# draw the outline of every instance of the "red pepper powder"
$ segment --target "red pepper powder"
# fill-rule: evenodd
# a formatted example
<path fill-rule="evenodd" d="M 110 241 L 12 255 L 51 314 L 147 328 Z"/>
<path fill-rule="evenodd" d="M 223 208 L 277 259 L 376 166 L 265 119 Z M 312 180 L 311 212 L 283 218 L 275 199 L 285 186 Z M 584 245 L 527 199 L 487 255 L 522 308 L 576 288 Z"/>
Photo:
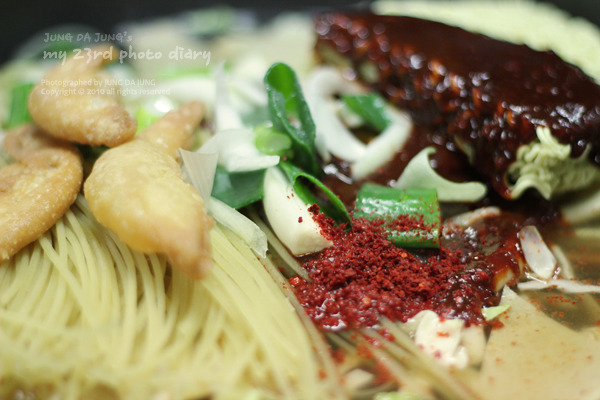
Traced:
<path fill-rule="evenodd" d="M 324 330 L 338 330 L 376 325 L 381 317 L 404 322 L 424 310 L 432 310 L 443 316 L 463 319 L 469 322 L 482 322 L 481 307 L 492 303 L 497 294 L 490 290 L 491 278 L 485 271 L 477 268 L 464 269 L 466 260 L 461 250 L 444 249 L 411 252 L 396 246 L 386 239 L 385 222 L 354 218 L 351 230 L 346 230 L 318 211 L 315 205 L 311 209 L 325 236 L 334 244 L 317 254 L 305 257 L 301 261 L 309 276 L 309 281 L 295 276 L 290 281 L 300 302 L 314 322 Z M 396 222 L 404 221 L 406 229 L 411 229 L 411 218 Z"/>

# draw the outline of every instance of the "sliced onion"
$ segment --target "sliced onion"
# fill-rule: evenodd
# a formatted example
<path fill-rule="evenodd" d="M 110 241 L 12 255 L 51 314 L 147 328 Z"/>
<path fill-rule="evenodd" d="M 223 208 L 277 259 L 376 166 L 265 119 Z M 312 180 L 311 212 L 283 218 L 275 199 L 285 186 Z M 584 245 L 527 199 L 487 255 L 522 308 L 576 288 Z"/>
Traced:
<path fill-rule="evenodd" d="M 429 162 L 429 155 L 435 152 L 434 147 L 427 147 L 412 158 L 397 181 L 392 186 L 402 188 L 435 188 L 438 193 L 438 198 L 440 201 L 455 202 L 475 202 L 481 200 L 485 195 L 487 191 L 486 186 L 479 182 L 472 182 L 458 183 L 447 180 L 438 174 L 431 166 Z"/>
<path fill-rule="evenodd" d="M 354 179 L 358 180 L 363 178 L 388 163 L 404 145 L 409 137 L 412 127 L 412 122 L 410 118 L 407 114 L 399 112 L 395 112 L 390 114 L 392 115 L 392 124 L 382 132 L 369 143 L 361 157 L 351 166 L 351 172 Z"/>
<path fill-rule="evenodd" d="M 334 95 L 340 93 L 356 93 L 357 91 L 341 74 L 338 70 L 332 67 L 319 67 L 307 79 L 304 91 L 316 128 L 316 141 L 317 149 L 322 158 L 328 160 L 330 154 L 350 162 L 356 161 L 364 154 L 366 146 L 350 132 L 338 117 L 330 103 Z"/>
<path fill-rule="evenodd" d="M 182 159 L 185 172 L 191 183 L 205 201 L 210 198 L 212 190 L 218 157 L 218 153 L 205 153 L 193 152 L 182 149 L 180 149 L 180 154 Z"/>
<path fill-rule="evenodd" d="M 575 280 L 559 279 L 555 279 L 548 281 L 533 280 L 520 283 L 516 286 L 521 290 L 535 290 L 550 289 L 554 288 L 559 289 L 567 293 L 577 293 L 581 294 L 586 293 L 600 293 L 600 286 L 598 285 L 585 284 Z"/>
<path fill-rule="evenodd" d="M 200 148 L 200 152 L 218 154 L 218 163 L 230 172 L 235 172 L 250 171 L 262 169 L 277 165 L 281 157 L 273 155 L 266 155 L 262 153 L 256 148 L 255 143 L 256 136 L 253 131 L 246 129 L 232 129 L 218 132 L 213 136 Z"/>
<path fill-rule="evenodd" d="M 266 257 L 268 246 L 266 234 L 251 220 L 241 213 L 228 205 L 215 198 L 211 197 L 208 202 L 208 208 L 209 214 L 213 216 L 217 221 L 235 233 L 246 242 L 255 253 L 261 257 Z"/>
<path fill-rule="evenodd" d="M 444 226 L 445 230 L 450 230 L 454 227 L 459 227 L 464 228 L 468 227 L 472 225 L 479 220 L 496 216 L 500 215 L 501 212 L 499 208 L 494 206 L 490 206 L 486 207 L 481 207 L 477 209 L 459 214 L 449 218 L 444 222 Z"/>
<path fill-rule="evenodd" d="M 365 151 L 365 145 L 352 134 L 337 116 L 327 100 L 319 95 L 307 94 L 306 99 L 316 126 L 317 144 L 324 144 L 326 151 L 320 149 L 319 153 L 330 153 L 341 159 L 351 162 L 355 161 L 361 158 Z"/>
<path fill-rule="evenodd" d="M 531 270 L 539 277 L 545 280 L 550 279 L 553 275 L 557 265 L 557 260 L 543 240 L 541 235 L 535 226 L 525 226 L 519 231 L 518 236 L 526 262 Z"/>

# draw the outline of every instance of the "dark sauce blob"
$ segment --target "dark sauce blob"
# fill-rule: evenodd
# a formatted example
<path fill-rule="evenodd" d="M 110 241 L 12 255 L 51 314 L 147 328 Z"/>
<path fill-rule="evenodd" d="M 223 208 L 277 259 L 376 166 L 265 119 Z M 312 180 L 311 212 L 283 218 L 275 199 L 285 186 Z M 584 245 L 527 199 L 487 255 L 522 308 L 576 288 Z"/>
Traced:
<path fill-rule="evenodd" d="M 577 67 L 563 61 L 552 51 L 535 51 L 524 45 L 518 45 L 475 34 L 456 27 L 417 18 L 394 16 L 380 16 L 368 13 L 358 14 L 331 13 L 320 16 L 316 22 L 317 52 L 324 60 L 341 59 L 363 80 L 398 106 L 409 111 L 419 125 L 434 127 L 433 132 L 440 132 L 472 158 L 471 163 L 482 175 L 486 176 L 494 189 L 504 197 L 509 197 L 505 172 L 516 157 L 517 148 L 536 139 L 536 126 L 548 126 L 559 142 L 571 145 L 572 157 L 579 157 L 587 146 L 591 146 L 590 159 L 599 164 L 600 156 L 600 87 Z"/>

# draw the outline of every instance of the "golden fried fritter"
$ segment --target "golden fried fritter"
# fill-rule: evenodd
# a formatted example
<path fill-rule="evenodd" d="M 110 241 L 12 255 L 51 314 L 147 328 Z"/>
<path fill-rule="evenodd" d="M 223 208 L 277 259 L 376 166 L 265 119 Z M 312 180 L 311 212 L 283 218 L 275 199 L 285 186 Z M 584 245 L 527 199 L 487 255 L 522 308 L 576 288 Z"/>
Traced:
<path fill-rule="evenodd" d="M 96 162 L 84 185 L 84 193 L 93 213 L 100 223 L 117 234 L 119 238 L 135 250 L 150 253 L 165 253 L 173 265 L 195 279 L 202 277 L 211 265 L 211 257 L 209 236 L 213 221 L 206 213 L 204 201 L 193 187 L 183 180 L 179 165 L 176 160 L 177 150 L 189 144 L 194 130 L 198 125 L 203 115 L 203 107 L 195 101 L 171 112 L 139 134 L 134 140 L 106 151 Z"/>
<path fill-rule="evenodd" d="M 0 169 L 0 226 L 2 230 L 0 237 L 0 262 L 5 261 L 21 249 L 35 240 L 59 220 L 75 200 L 80 190 L 82 181 L 82 160 L 75 147 L 46 135 L 37 127 L 27 124 L 8 132 L 4 142 L 4 149 L 17 161 Z"/>
<path fill-rule="evenodd" d="M 52 136 L 81 144 L 115 146 L 130 140 L 137 130 L 137 122 L 121 105 L 119 101 L 120 94 L 116 89 L 118 81 L 103 74 L 101 68 L 118 57 L 117 51 L 111 46 L 98 46 L 87 52 L 73 55 L 62 64 L 49 71 L 33 89 L 29 97 L 28 108 L 35 123 Z"/>

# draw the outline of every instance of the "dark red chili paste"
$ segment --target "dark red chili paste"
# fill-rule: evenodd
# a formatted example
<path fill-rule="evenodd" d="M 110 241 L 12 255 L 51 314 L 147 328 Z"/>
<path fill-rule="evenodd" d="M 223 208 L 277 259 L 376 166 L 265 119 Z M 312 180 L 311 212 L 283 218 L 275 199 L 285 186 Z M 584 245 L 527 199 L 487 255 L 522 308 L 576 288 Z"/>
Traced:
<path fill-rule="evenodd" d="M 320 225 L 325 235 L 333 242 L 332 246 L 317 254 L 304 257 L 301 261 L 309 275 L 310 281 L 295 276 L 290 281 L 300 302 L 316 324 L 326 330 L 336 330 L 376 325 L 382 316 L 392 320 L 405 321 L 424 310 L 432 310 L 445 317 L 460 318 L 470 323 L 480 323 L 484 321 L 481 311 L 482 307 L 496 305 L 500 297 L 496 291 L 497 279 L 510 271 L 514 277 L 519 276 L 519 266 L 517 261 L 521 256 L 516 241 L 516 233 L 520 224 L 517 219 L 503 217 L 504 222 L 494 221 L 491 230 L 485 227 L 491 225 L 481 223 L 478 229 L 465 232 L 460 229 L 447 231 L 443 237 L 441 249 L 409 251 L 396 246 L 386 239 L 384 222 L 355 219 L 350 230 L 337 226 L 327 216 L 315 213 L 315 219 Z M 410 219 L 406 219 L 404 229 L 411 229 Z M 313 212 L 318 210 L 313 206 Z"/>
<path fill-rule="evenodd" d="M 458 145 L 473 156 L 472 162 L 479 172 L 489 178 L 492 185 L 502 196 L 509 197 L 507 169 L 515 161 L 518 148 L 536 139 L 536 126 L 548 126 L 557 141 L 571 145 L 571 157 L 578 157 L 590 146 L 590 161 L 600 165 L 600 86 L 576 66 L 565 62 L 552 52 L 535 51 L 524 45 L 518 45 L 494 39 L 441 23 L 403 16 L 385 16 L 368 13 L 339 13 L 324 13 L 316 19 L 316 51 L 324 61 L 339 64 L 340 59 L 344 59 L 343 65 L 351 68 L 357 76 L 384 95 L 393 103 L 410 112 L 418 123 L 430 126 L 442 127 L 447 135 Z"/>

